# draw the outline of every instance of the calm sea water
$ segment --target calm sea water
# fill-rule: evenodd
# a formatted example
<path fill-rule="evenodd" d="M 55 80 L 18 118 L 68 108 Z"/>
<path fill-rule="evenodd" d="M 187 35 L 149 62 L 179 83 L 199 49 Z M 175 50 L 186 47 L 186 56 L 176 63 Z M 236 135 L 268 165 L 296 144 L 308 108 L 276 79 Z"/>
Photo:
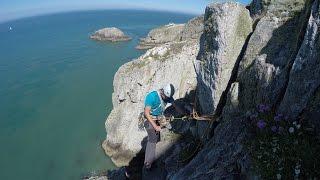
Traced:
<path fill-rule="evenodd" d="M 149 30 L 157 26 L 172 22 L 177 23 L 184 23 L 193 16 L 191 15 L 161 12 L 123 10 L 110 10 L 106 11 L 93 11 L 66 13 L 28 18 L 0 24 L 0 179 L 60 179 L 79 179 L 84 173 L 111 169 L 115 167 L 110 160 L 104 153 L 100 145 L 106 134 L 104 125 L 106 117 L 112 108 L 111 99 L 113 88 L 112 83 L 114 74 L 121 65 L 144 53 L 134 49 L 138 42 L 139 38 L 145 36 Z M 95 30 L 108 26 L 117 26 L 134 38 L 131 42 L 105 43 L 93 41 L 88 38 L 89 34 Z M 11 32 L 8 27 L 12 27 Z"/>

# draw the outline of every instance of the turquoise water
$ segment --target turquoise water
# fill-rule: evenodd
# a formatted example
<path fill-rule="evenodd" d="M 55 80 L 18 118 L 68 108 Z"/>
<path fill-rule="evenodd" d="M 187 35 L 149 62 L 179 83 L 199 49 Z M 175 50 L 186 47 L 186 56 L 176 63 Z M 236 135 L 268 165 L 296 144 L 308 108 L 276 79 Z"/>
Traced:
<path fill-rule="evenodd" d="M 89 172 L 107 170 L 115 167 L 102 150 L 101 143 L 106 135 L 104 124 L 106 117 L 112 108 L 111 100 L 113 75 L 121 65 L 144 53 L 134 49 L 138 42 L 138 38 L 145 36 L 151 28 L 171 22 L 182 23 L 193 17 L 191 15 L 160 12 L 124 10 L 109 10 L 107 11 L 94 11 L 66 13 L 28 18 L 0 24 L 0 179 L 78 179 L 84 174 Z M 117 43 L 103 43 L 90 40 L 88 36 L 93 31 L 106 26 L 114 26 L 118 27 L 133 37 L 133 41 Z M 8 30 L 11 25 L 12 31 Z"/>

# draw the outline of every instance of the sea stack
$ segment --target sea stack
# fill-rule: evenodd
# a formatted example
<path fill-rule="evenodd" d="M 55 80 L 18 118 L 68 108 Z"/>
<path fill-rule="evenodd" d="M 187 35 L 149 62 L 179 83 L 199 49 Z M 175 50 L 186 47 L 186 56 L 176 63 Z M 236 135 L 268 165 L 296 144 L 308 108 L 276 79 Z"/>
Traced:
<path fill-rule="evenodd" d="M 132 38 L 126 35 L 119 29 L 114 27 L 109 27 L 111 28 L 104 28 L 97 31 L 89 37 L 92 39 L 100 41 L 109 41 L 113 42 L 124 41 L 128 41 Z"/>

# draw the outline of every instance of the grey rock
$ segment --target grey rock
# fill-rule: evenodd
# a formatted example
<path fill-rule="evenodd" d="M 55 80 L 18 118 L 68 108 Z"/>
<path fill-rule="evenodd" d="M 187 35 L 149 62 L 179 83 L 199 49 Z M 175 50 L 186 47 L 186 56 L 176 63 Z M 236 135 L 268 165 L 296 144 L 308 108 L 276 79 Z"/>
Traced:
<path fill-rule="evenodd" d="M 315 133 L 319 138 L 320 134 L 320 123 L 319 119 L 320 115 L 320 87 L 318 87 L 318 88 L 305 109 L 301 114 L 301 118 L 306 122 L 307 122 L 308 126 L 312 128 L 315 132 Z"/>
<path fill-rule="evenodd" d="M 118 166 L 125 165 L 142 148 L 141 143 L 146 136 L 146 132 L 138 130 L 137 117 L 143 106 L 143 100 L 146 93 L 152 89 L 158 89 L 164 84 L 170 82 L 179 88 L 175 98 L 183 98 L 197 86 L 199 89 L 196 94 L 204 113 L 213 113 L 220 101 L 225 100 L 221 116 L 217 119 L 220 123 L 214 130 L 214 136 L 207 142 L 201 141 L 204 145 L 198 153 L 193 156 L 190 162 L 180 163 L 179 158 L 182 151 L 190 146 L 190 141 L 182 136 L 165 132 L 159 150 L 157 154 L 166 172 L 161 171 L 161 178 L 167 172 L 167 179 L 260 179 L 251 171 L 252 163 L 243 142 L 251 138 L 246 120 L 251 111 L 258 104 L 262 103 L 280 107 L 281 113 L 290 114 L 294 117 L 299 114 L 318 130 L 320 126 L 319 117 L 320 113 L 319 56 L 319 0 L 315 0 L 311 16 L 309 17 L 310 4 L 299 0 L 254 0 L 253 3 L 262 2 L 256 9 L 259 14 L 259 20 L 251 36 L 251 20 L 248 12 L 242 5 L 232 3 L 208 5 L 204 19 L 204 33 L 200 39 L 201 43 L 199 48 L 199 40 L 193 36 L 197 31 L 181 31 L 176 40 L 149 50 L 139 58 L 122 66 L 115 75 L 114 84 L 113 103 L 114 107 L 106 122 L 107 138 L 103 145 L 106 152 Z M 205 131 L 209 124 L 189 122 L 178 122 L 175 126 L 181 134 L 193 135 L 192 138 L 199 138 Z M 234 66 L 244 51 L 244 56 L 241 60 L 238 68 Z M 237 78 L 233 80 L 234 70 L 238 69 Z M 222 92 L 227 93 L 226 99 L 221 99 Z M 196 73 L 193 67 L 193 61 L 195 61 Z"/>
<path fill-rule="evenodd" d="M 203 16 L 199 16 L 190 20 L 185 24 L 170 24 L 151 30 L 148 34 L 146 38 L 141 38 L 139 44 L 136 48 L 139 49 L 149 49 L 166 43 L 173 42 L 177 42 L 189 40 L 193 41 L 194 40 L 199 40 L 200 37 L 203 32 Z"/>
<path fill-rule="evenodd" d="M 253 16 L 260 15 L 262 12 L 263 8 L 263 4 L 262 0 L 252 0 L 252 2 L 250 4 L 250 14 Z"/>
<path fill-rule="evenodd" d="M 171 179 L 235 179 L 239 179 L 243 178 L 241 174 L 247 172 L 250 166 L 249 157 L 241 143 L 235 143 L 237 142 L 241 142 L 247 138 L 246 128 L 243 123 L 241 117 L 229 119 L 224 120 L 216 127 L 216 131 L 214 136 L 192 160 L 184 167 L 179 170 Z"/>
<path fill-rule="evenodd" d="M 291 69 L 289 65 L 295 61 L 295 51 L 299 46 L 299 41 L 297 40 L 304 28 L 303 24 L 307 13 L 303 11 L 298 16 L 292 18 L 276 16 L 275 12 L 265 16 L 261 19 L 249 41 L 245 56 L 242 60 L 240 65 L 238 81 L 231 84 L 223 112 L 219 119 L 220 124 L 216 127 L 214 136 L 193 159 L 193 160 L 174 174 L 172 179 L 258 179 L 260 178 L 251 171 L 252 164 L 250 160 L 250 156 L 247 152 L 243 144 L 245 140 L 250 139 L 250 134 L 246 126 L 247 112 L 253 108 L 258 103 L 266 102 L 272 104 L 276 104 L 278 99 L 281 98 L 283 89 L 286 85 L 288 79 L 287 74 Z M 319 109 L 319 86 L 315 93 L 312 89 L 313 94 L 312 99 L 308 106 L 308 112 L 305 112 L 305 117 L 310 118 L 312 124 L 319 128 L 319 121 L 316 117 L 320 114 Z M 312 68 L 312 72 L 317 72 L 319 64 Z M 214 72 L 211 68 L 207 72 Z M 312 79 L 313 77 L 307 76 Z"/>
<path fill-rule="evenodd" d="M 140 41 L 139 45 L 135 48 L 140 49 L 149 49 L 162 44 L 175 41 L 175 40 L 180 33 L 184 30 L 185 26 L 185 24 L 176 24 L 170 23 L 170 24 L 156 28 L 150 31 L 147 36 L 146 38 L 141 38 Z"/>
<path fill-rule="evenodd" d="M 268 104 L 275 107 L 282 96 L 286 86 L 288 78 L 287 76 L 290 70 L 290 66 L 293 62 L 299 45 L 299 38 L 304 27 L 307 11 L 303 10 L 299 13 L 292 13 L 299 9 L 307 5 L 302 5 L 298 8 L 290 9 L 290 2 L 287 8 L 290 14 L 296 14 L 291 17 L 283 17 L 274 10 L 278 8 L 278 4 L 274 2 L 267 9 L 267 13 L 258 23 L 249 41 L 247 50 L 244 57 L 241 61 L 238 74 L 240 106 L 244 111 L 254 108 L 259 104 Z M 281 4 L 280 8 L 285 5 L 279 2 L 282 1 L 275 1 Z"/>
<path fill-rule="evenodd" d="M 304 0 L 253 0 L 250 5 L 250 11 L 252 16 L 258 16 L 262 14 L 275 16 L 284 18 L 285 17 L 291 17 L 295 15 L 295 13 L 298 13 L 302 11 L 304 7 L 306 1 Z"/>
<path fill-rule="evenodd" d="M 313 5 L 311 15 L 309 19 L 304 40 L 290 72 L 290 76 L 288 85 L 283 99 L 281 103 L 279 111 L 288 115 L 292 119 L 297 118 L 301 112 L 305 109 L 308 102 L 310 101 L 316 90 L 320 85 L 320 42 L 319 38 L 320 34 L 319 29 L 320 25 L 319 2 L 320 1 L 316 0 Z"/>
<path fill-rule="evenodd" d="M 181 33 L 180 33 L 176 39 L 179 41 L 183 41 L 191 39 L 194 39 L 199 40 L 199 39 L 203 32 L 204 26 L 204 17 L 203 15 L 194 18 L 190 20 L 186 23 L 184 28 Z"/>
<path fill-rule="evenodd" d="M 108 180 L 108 177 L 106 176 L 91 176 L 93 177 L 85 178 L 85 180 Z"/>
<path fill-rule="evenodd" d="M 139 113 L 143 111 L 145 95 L 151 90 L 155 90 L 159 89 L 164 85 L 171 82 L 176 88 L 175 99 L 183 98 L 196 88 L 196 76 L 193 64 L 199 48 L 198 41 L 189 41 L 187 42 L 169 43 L 149 50 L 143 55 L 137 59 L 127 63 L 120 67 L 114 78 L 114 92 L 112 96 L 113 102 L 113 109 L 106 122 L 107 137 L 103 145 L 106 152 L 117 166 L 127 165 L 128 163 L 142 147 L 142 141 L 148 134 L 144 131 L 138 129 L 138 119 Z M 174 143 L 176 137 L 172 135 L 172 138 L 168 138 L 165 142 L 159 144 L 159 149 L 165 150 L 167 146 Z"/>
<path fill-rule="evenodd" d="M 232 82 L 231 86 L 230 90 L 229 90 L 227 98 L 226 103 L 223 109 L 223 117 L 229 116 L 227 117 L 232 118 L 234 116 L 238 115 L 239 105 L 239 83 L 237 82 L 233 83 Z"/>
<path fill-rule="evenodd" d="M 243 142 L 250 137 L 246 125 L 245 118 L 246 120 L 246 115 L 242 115 L 238 110 L 239 100 L 238 91 L 239 93 L 239 86 L 237 82 L 232 84 L 227 96 L 227 101 L 222 114 L 219 120 L 219 124 L 215 129 L 214 137 L 206 143 L 202 149 L 192 161 L 174 173 L 173 177 L 169 179 L 246 179 L 251 178 L 250 170 L 251 164 L 250 157 L 246 149 L 242 143 Z"/>
<path fill-rule="evenodd" d="M 248 35 L 252 32 L 252 21 L 250 17 L 249 12 L 244 6 L 236 3 L 225 3 L 223 4 L 211 4 L 206 9 L 204 31 L 201 43 L 201 49 L 199 53 L 199 60 L 196 61 L 197 81 L 198 81 L 197 94 L 199 99 L 199 103 L 204 114 L 213 114 L 219 102 L 221 95 L 226 88 L 239 55 L 246 40 Z"/>
<path fill-rule="evenodd" d="M 113 27 L 109 28 L 104 28 L 97 31 L 90 36 L 91 39 L 102 41 L 109 41 L 113 42 L 122 41 L 126 41 L 131 40 L 131 38 L 123 33 L 120 29 Z"/>

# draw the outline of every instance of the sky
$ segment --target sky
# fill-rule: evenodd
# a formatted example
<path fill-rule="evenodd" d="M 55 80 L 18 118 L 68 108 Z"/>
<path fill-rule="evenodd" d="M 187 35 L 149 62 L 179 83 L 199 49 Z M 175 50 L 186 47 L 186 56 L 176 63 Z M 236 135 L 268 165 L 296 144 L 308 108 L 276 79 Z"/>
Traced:
<path fill-rule="evenodd" d="M 163 10 L 177 12 L 181 12 L 193 14 L 202 14 L 207 4 L 214 2 L 229 1 L 227 0 L 0 0 L 0 22 L 31 16 L 60 12 L 64 12 L 80 10 L 108 9 L 140 9 L 159 10 Z M 252 0 L 230 0 L 233 1 L 237 1 L 243 4 L 247 4 Z"/>

